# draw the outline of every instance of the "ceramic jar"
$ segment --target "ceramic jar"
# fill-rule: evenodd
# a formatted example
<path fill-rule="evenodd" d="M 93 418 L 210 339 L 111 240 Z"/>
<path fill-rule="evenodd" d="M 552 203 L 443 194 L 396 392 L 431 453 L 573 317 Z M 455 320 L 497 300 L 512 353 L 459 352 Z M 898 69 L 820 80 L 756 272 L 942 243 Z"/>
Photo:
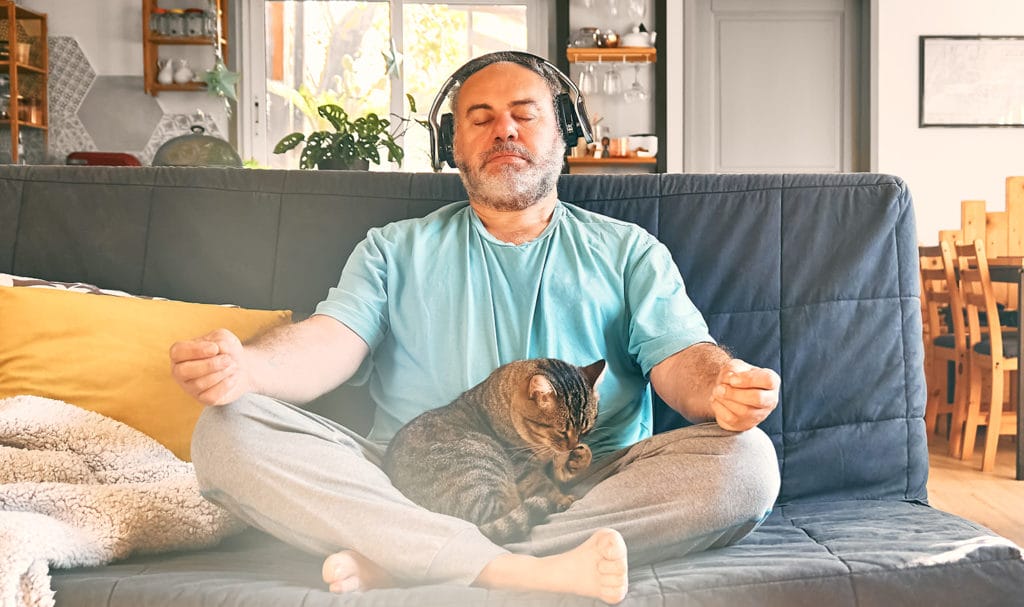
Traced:
<path fill-rule="evenodd" d="M 180 84 L 184 84 L 192 81 L 195 75 L 194 71 L 189 66 L 187 60 L 181 59 L 173 63 L 177 64 L 173 74 L 173 82 Z"/>
<path fill-rule="evenodd" d="M 619 37 L 617 33 L 609 28 L 600 32 L 598 39 L 598 46 L 604 48 L 614 48 L 619 46 Z"/>

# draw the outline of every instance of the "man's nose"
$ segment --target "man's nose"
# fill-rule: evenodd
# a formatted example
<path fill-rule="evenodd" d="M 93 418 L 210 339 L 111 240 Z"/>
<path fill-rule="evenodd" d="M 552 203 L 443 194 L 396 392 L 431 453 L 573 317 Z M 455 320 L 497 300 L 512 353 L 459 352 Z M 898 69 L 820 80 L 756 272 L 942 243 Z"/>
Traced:
<path fill-rule="evenodd" d="M 494 122 L 494 139 L 497 141 L 512 141 L 518 138 L 518 126 L 511 114 L 498 116 Z"/>

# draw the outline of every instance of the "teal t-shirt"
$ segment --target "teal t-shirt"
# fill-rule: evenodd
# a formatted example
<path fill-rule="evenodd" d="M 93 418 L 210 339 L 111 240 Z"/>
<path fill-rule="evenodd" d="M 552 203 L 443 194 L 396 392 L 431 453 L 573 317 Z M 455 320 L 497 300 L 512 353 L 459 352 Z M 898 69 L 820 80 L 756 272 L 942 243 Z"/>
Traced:
<path fill-rule="evenodd" d="M 517 246 L 493 238 L 466 202 L 450 204 L 425 217 L 401 221 L 370 230 L 348 259 L 338 284 L 314 312 L 330 316 L 350 327 L 370 346 L 370 355 L 352 382 L 368 382 L 376 408 L 370 439 L 387 443 L 402 425 L 424 411 L 445 405 L 501 365 L 520 358 L 553 357 L 581 366 L 604 358 L 608 365 L 600 389 L 599 417 L 588 441 L 596 454 L 606 453 L 651 436 L 652 404 L 648 375 L 653 365 L 697 342 L 713 342 L 703 318 L 686 294 L 684 284 L 667 248 L 640 227 L 559 202 L 548 226 L 536 240 Z"/>

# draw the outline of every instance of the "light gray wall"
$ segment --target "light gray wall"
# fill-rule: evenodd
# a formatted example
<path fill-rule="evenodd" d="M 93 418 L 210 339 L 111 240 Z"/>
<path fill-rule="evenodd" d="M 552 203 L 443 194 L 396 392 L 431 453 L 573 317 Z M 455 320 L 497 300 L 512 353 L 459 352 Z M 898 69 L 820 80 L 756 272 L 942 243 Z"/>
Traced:
<path fill-rule="evenodd" d="M 204 92 L 165 92 L 154 98 L 145 94 L 143 84 L 143 60 L 141 3 L 137 0 L 23 0 L 19 3 L 32 10 L 46 13 L 50 40 L 49 135 L 49 162 L 61 163 L 71 151 L 112 151 L 133 153 L 146 165 L 159 145 L 172 138 L 188 133 L 197 109 L 207 117 L 202 123 L 208 131 L 224 136 L 228 131 L 226 110 L 223 101 Z M 161 49 L 162 57 L 185 59 L 197 73 L 213 66 L 213 49 L 200 46 L 168 46 Z"/>
<path fill-rule="evenodd" d="M 876 98 L 877 112 L 874 141 L 874 170 L 899 175 L 906 180 L 914 196 L 919 240 L 934 245 L 939 229 L 960 229 L 960 201 L 966 199 L 985 199 L 989 211 L 1000 211 L 1005 209 L 1005 177 L 1024 174 L 1021 151 L 1024 147 L 1024 128 L 918 128 L 918 36 L 923 35 L 1024 35 L 1024 3 L 1019 0 L 875 0 L 877 16 L 876 34 L 878 51 L 877 72 L 873 86 Z"/>
<path fill-rule="evenodd" d="M 896 174 L 906 179 L 914 194 L 920 239 L 933 242 L 937 229 L 958 227 L 960 199 L 987 199 L 991 210 L 1002 210 L 1004 203 L 1004 180 L 1007 175 L 1024 174 L 1024 168 L 1019 159 L 1024 143 L 1023 129 L 918 129 L 918 36 L 926 34 L 1019 34 L 1014 24 L 1024 23 L 1024 3 L 1019 0 L 872 0 L 872 123 L 871 170 Z M 99 76 L 142 76 L 141 9 L 138 0 L 21 0 L 26 7 L 49 13 L 51 35 L 75 37 Z M 682 2 L 669 1 L 667 23 L 659 28 L 667 46 L 669 108 L 682 108 Z M 205 104 L 213 113 L 220 104 L 201 93 L 164 93 L 157 99 L 165 113 L 184 115 Z M 682 171 L 681 155 L 673 157 L 671 151 L 683 149 L 681 111 L 668 111 L 669 141 L 660 148 L 668 153 L 669 170 Z"/>

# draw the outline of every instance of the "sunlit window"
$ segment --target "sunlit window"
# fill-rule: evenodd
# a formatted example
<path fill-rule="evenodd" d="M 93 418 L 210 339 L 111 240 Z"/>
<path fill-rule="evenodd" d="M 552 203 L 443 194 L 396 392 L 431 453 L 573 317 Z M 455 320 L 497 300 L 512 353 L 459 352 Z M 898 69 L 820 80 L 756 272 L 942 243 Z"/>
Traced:
<path fill-rule="evenodd" d="M 269 152 L 285 134 L 331 128 L 328 122 L 316 114 L 318 106 L 328 103 L 337 104 L 353 117 L 372 112 L 392 120 L 391 130 L 404 134 L 405 159 L 400 168 L 387 162 L 384 150 L 381 167 L 371 166 L 371 170 L 430 171 L 429 137 L 425 128 L 414 122 L 403 122 L 395 117 L 424 119 L 435 94 L 450 73 L 473 56 L 496 50 L 527 50 L 530 18 L 539 0 L 494 1 L 475 4 L 431 1 L 263 0 L 264 49 L 255 49 L 265 56 L 266 79 L 265 134 L 258 143 L 269 149 L 253 153 L 274 168 L 299 168 L 299 149 L 278 155 Z M 407 93 L 416 101 L 417 113 L 413 114 L 406 100 Z"/>

